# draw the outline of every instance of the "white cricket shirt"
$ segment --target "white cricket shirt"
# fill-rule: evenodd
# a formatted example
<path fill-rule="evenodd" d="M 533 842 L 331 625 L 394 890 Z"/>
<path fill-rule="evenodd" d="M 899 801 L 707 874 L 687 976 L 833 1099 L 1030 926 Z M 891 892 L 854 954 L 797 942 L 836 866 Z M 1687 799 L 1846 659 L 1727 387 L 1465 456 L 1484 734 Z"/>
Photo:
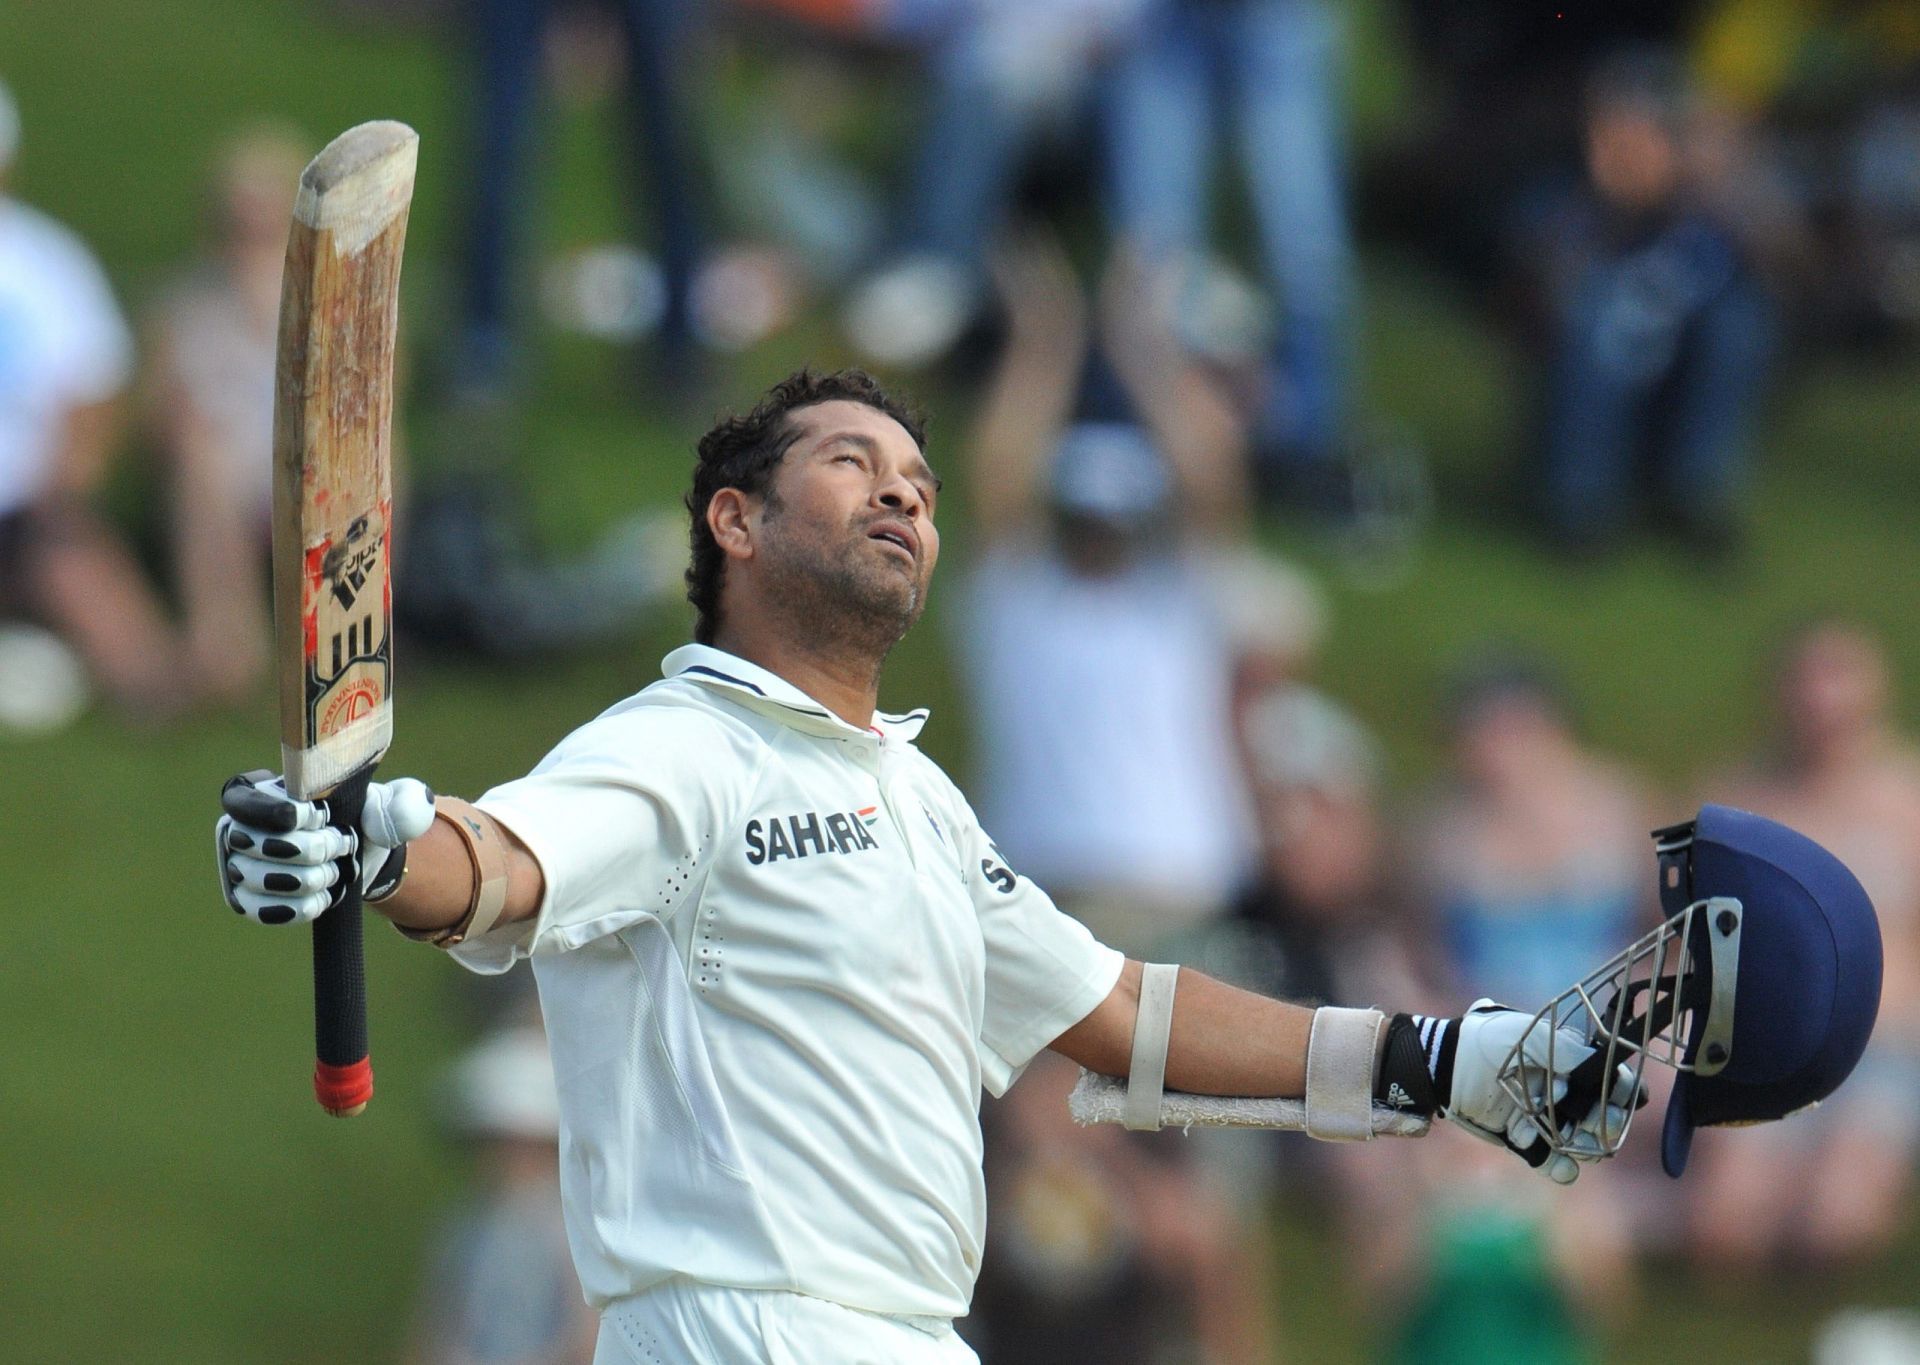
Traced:
<path fill-rule="evenodd" d="M 950 1317 L 966 1313 L 983 1245 L 985 1209 L 978 1110 L 981 1086 L 1001 1094 L 1033 1055 L 1085 1015 L 1113 989 L 1123 961 L 1002 862 L 952 782 L 912 745 L 926 713 L 876 717 L 877 734 L 847 724 L 782 679 L 720 650 L 694 645 L 668 655 L 665 678 L 574 732 L 526 777 L 491 790 L 479 803 L 523 839 L 542 865 L 547 887 L 537 918 L 459 945 L 454 954 L 474 971 L 500 972 L 524 955 L 533 960 L 560 1090 L 562 1190 L 572 1249 L 587 1298 L 596 1308 L 677 1275 L 720 1285 L 797 1291 L 874 1312 Z"/>
<path fill-rule="evenodd" d="M 77 236 L 41 213 L 0 195 L 0 517 L 39 498 L 52 476 L 69 408 L 108 399 L 128 383 L 135 359 L 132 338 L 100 266 Z"/>

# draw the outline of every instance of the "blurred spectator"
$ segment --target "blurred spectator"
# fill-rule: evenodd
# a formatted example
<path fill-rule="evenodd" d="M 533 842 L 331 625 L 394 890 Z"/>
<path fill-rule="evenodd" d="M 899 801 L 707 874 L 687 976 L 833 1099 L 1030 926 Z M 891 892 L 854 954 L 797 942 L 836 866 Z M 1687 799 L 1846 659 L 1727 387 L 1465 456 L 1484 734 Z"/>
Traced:
<path fill-rule="evenodd" d="M 903 241 L 895 257 L 858 287 L 848 301 L 844 318 L 849 337 L 862 352 L 887 365 L 924 365 L 946 353 L 976 319 L 988 294 L 988 247 L 1007 216 L 1021 171 L 1043 141 L 1071 141 L 1086 119 L 1095 70 L 1127 32 L 1147 0 L 938 0 L 930 7 L 938 19 L 924 24 L 928 45 L 928 110 L 909 172 Z"/>
<path fill-rule="evenodd" d="M 1401 890 L 1427 937 L 1414 959 L 1425 967 L 1438 1010 L 1461 1008 L 1469 985 L 1495 999 L 1529 1007 L 1542 1004 L 1630 943 L 1650 916 L 1653 897 L 1644 844 L 1653 820 L 1648 795 L 1631 775 L 1579 742 L 1566 696 L 1545 666 L 1522 655 L 1492 655 L 1462 673 L 1447 696 L 1450 778 L 1414 826 Z M 1360 1191 L 1364 1274 L 1407 1304 L 1389 1347 L 1392 1360 L 1466 1361 L 1483 1359 L 1494 1341 L 1501 1359 L 1573 1362 L 1596 1359 L 1595 1318 L 1627 1307 L 1633 1290 L 1633 1213 L 1631 1161 L 1623 1156 L 1600 1182 L 1546 1192 L 1500 1178 L 1499 1151 L 1469 1143 L 1429 1142 L 1399 1171 L 1378 1172 Z"/>
<path fill-rule="evenodd" d="M 1255 871 L 1237 897 L 1231 914 L 1187 960 L 1233 983 L 1292 1000 L 1397 999 L 1420 1005 L 1431 987 L 1413 968 L 1389 906 L 1389 848 L 1380 801 L 1383 755 L 1368 730 L 1339 703 L 1299 681 L 1285 679 L 1251 692 L 1238 710 L 1238 729 L 1257 818 L 1260 856 Z M 1278 1134 L 1242 1153 L 1243 1169 L 1235 1173 L 1235 1189 L 1262 1192 L 1278 1184 L 1288 1200 L 1303 1202 L 1340 1229 L 1346 1272 L 1375 1289 L 1391 1278 L 1380 1268 L 1390 1237 L 1411 1235 L 1391 1210 L 1408 1199 L 1408 1171 L 1397 1161 L 1381 1161 L 1369 1146 L 1314 1143 L 1301 1134 Z"/>
<path fill-rule="evenodd" d="M 1875 1037 L 1847 1086 L 1821 1108 L 1783 1123 L 1740 1131 L 1703 1146 L 1701 1171 L 1693 1177 L 1698 1248 L 1721 1267 L 1763 1272 L 1781 1256 L 1819 1265 L 1852 1264 L 1886 1250 L 1911 1217 L 1912 1164 L 1920 1140 L 1920 749 L 1895 730 L 1891 716 L 1889 667 L 1878 639 L 1854 623 L 1828 618 L 1795 632 L 1778 658 L 1776 683 L 1777 728 L 1757 762 L 1713 787 L 1713 797 L 1786 823 L 1825 845 L 1856 873 L 1878 912 L 1885 953 L 1885 976 Z"/>
<path fill-rule="evenodd" d="M 261 125 L 234 137 L 220 153 L 208 188 L 208 255 L 166 292 L 150 330 L 148 406 L 171 473 L 172 544 L 190 659 L 197 679 L 213 695 L 234 699 L 248 694 L 270 668 L 267 551 L 270 543 L 275 346 L 289 207 L 309 152 L 305 141 L 290 130 Z"/>
<path fill-rule="evenodd" d="M 1770 0 L 1713 0 L 1695 36 L 1692 54 L 1703 85 L 1749 137 L 1764 142 L 1783 165 L 1796 210 L 1808 220 L 1802 249 L 1808 257 L 1792 299 L 1796 330 L 1818 341 L 1875 343 L 1913 335 L 1920 322 L 1920 19 L 1907 0 L 1811 0 L 1793 5 Z"/>
<path fill-rule="evenodd" d="M 133 367 L 133 341 L 101 268 L 75 234 L 10 196 L 9 177 L 19 144 L 20 119 L 9 94 L 0 86 L 0 614 L 32 617 L 72 643 L 104 688 L 133 716 L 165 716 L 191 700 L 193 685 L 179 665 L 179 645 L 157 599 L 129 551 L 93 507 L 120 432 L 123 394 Z"/>
<path fill-rule="evenodd" d="M 721 80 L 750 85 L 753 100 L 728 102 L 708 120 L 715 185 L 727 217 L 786 256 L 808 284 L 837 288 L 871 263 L 882 246 L 886 212 L 877 184 L 854 163 L 855 145 L 872 132 L 872 86 L 913 53 L 916 34 L 897 28 L 908 6 L 850 3 L 845 0 L 737 0 L 731 23 L 719 31 L 732 41 L 722 52 L 744 69 L 723 73 Z"/>
<path fill-rule="evenodd" d="M 419 1301 L 410 1360 L 416 1365 L 585 1365 L 592 1358 L 598 1316 L 587 1307 L 568 1255 L 558 1179 L 558 1103 L 546 1041 L 537 1028 L 519 1027 L 499 1031 L 468 1051 L 451 1074 L 449 1119 L 454 1135 L 471 1147 L 475 1164 L 473 1192 L 444 1230 Z"/>
<path fill-rule="evenodd" d="M 1230 418 L 1177 421 L 1175 409 L 1202 395 L 1178 372 L 1162 372 L 1150 394 L 1122 383 L 1123 401 L 1098 420 L 1074 419 L 1086 349 L 1084 308 L 1069 265 L 1055 246 L 1029 239 L 998 262 L 1011 331 L 970 442 L 967 489 L 978 535 L 963 605 L 964 654 L 978 705 L 986 824 L 1004 833 L 1007 856 L 1116 947 L 1138 956 L 1221 911 L 1248 860 L 1248 822 L 1231 743 L 1229 653 L 1205 564 L 1193 551 L 1245 514 Z"/>
<path fill-rule="evenodd" d="M 509 381 L 516 357 L 512 312 L 519 281 L 524 204 L 541 202 L 539 193 L 529 194 L 532 130 L 550 22 L 559 6 L 544 0 L 478 0 L 469 13 L 474 42 L 472 200 L 466 221 L 468 235 L 463 320 L 452 378 L 461 398 L 497 398 Z M 688 0 L 606 0 L 614 9 L 625 45 L 627 78 L 634 124 L 634 162 L 642 167 L 657 219 L 664 299 L 658 334 L 661 361 L 671 375 L 690 361 L 694 275 L 700 246 L 684 80 L 695 12 Z"/>
<path fill-rule="evenodd" d="M 1462 1159 L 1426 1164 L 1449 1167 L 1427 1191 L 1427 1206 L 1419 1222 L 1421 1266 L 1407 1287 L 1413 1291 L 1388 1330 L 1381 1359 L 1407 1365 L 1484 1365 L 1495 1361 L 1529 1365 L 1588 1365 L 1601 1359 L 1596 1334 L 1580 1299 L 1606 1267 L 1579 1243 L 1580 1214 L 1552 1202 L 1545 1192 L 1518 1187 L 1488 1170 L 1495 1153 L 1459 1150 L 1421 1154 Z M 1584 1193 L 1568 1201 L 1590 1207 L 1603 1201 Z"/>
<path fill-rule="evenodd" d="M 1164 957 L 1174 939 L 1220 917 L 1249 859 L 1247 817 L 1230 733 L 1231 657 L 1205 544 L 1233 531 L 1245 513 L 1239 428 L 1198 377 L 1171 366 L 1139 385 L 1142 348 L 1107 334 L 1087 385 L 1087 311 L 1068 262 L 1052 242 L 1028 237 L 996 262 L 1010 333 L 969 444 L 966 488 L 977 536 L 960 619 L 979 740 L 986 827 L 1004 832 L 1006 856 L 1109 943 L 1148 961 Z M 1262 1360 L 1272 1333 L 1256 1198 L 1230 1199 L 1219 1163 L 1232 1155 L 1225 1146 L 1177 1139 L 1161 1161 L 1141 1163 L 1126 1187 L 1140 1209 L 1182 1212 L 1187 1223 L 1161 1253 L 1179 1257 L 1159 1278 L 1174 1289 L 1206 1362 Z M 1012 1173 L 996 1188 L 1016 1200 L 1060 1169 L 1097 1167 L 1102 1136 L 1074 1153 L 1074 1130 L 1063 1126 L 1046 1147 L 1016 1145 L 989 1162 L 1037 1163 L 1038 1174 Z M 1150 295 L 1121 262 L 1107 283 L 1103 334 L 1161 329 L 1140 306 Z M 1086 1288 L 1069 1280 L 1011 1301 L 1014 1316 L 1077 1320 Z M 990 1226 L 1020 1226 L 1026 1212 L 991 1212 Z M 1003 1328 L 981 1309 L 983 1333 Z M 1058 1300 L 1040 1314 L 1029 1299 Z M 1096 1277 L 1099 1297 L 1115 1284 Z"/>
<path fill-rule="evenodd" d="M 1482 293 L 1503 275 L 1503 214 L 1545 168 L 1574 164 L 1579 158 L 1582 84 L 1603 54 L 1631 45 L 1669 46 L 1682 40 L 1702 0 L 1617 0 L 1595 5 L 1542 5 L 1533 0 L 1402 0 L 1396 7 L 1405 30 L 1404 54 L 1413 63 L 1411 113 L 1380 154 L 1363 187 L 1365 217 Z"/>
<path fill-rule="evenodd" d="M 1273 688 L 1250 700 L 1241 720 L 1259 834 L 1260 857 L 1257 872 L 1235 902 L 1235 920 L 1250 936 L 1248 958 L 1265 965 L 1252 988 L 1289 999 L 1318 1002 L 1365 998 L 1411 998 L 1411 984 L 1391 994 L 1393 952 L 1383 944 L 1388 843 L 1378 803 L 1382 756 L 1371 734 L 1342 706 L 1307 685 L 1295 683 Z"/>
<path fill-rule="evenodd" d="M 1624 530 L 1642 469 L 1656 494 L 1659 516 L 1704 555 L 1724 553 L 1735 545 L 1755 416 L 1773 343 L 1774 312 L 1743 231 L 1743 204 L 1721 190 L 1758 173 L 1752 166 L 1719 164 L 1711 157 L 1701 109 L 1675 61 L 1655 51 L 1618 56 L 1602 66 L 1589 84 L 1584 126 L 1585 172 L 1579 183 L 1542 189 L 1521 212 L 1514 256 L 1524 274 L 1538 276 L 1548 351 L 1542 457 L 1542 506 L 1557 547 L 1575 555 L 1605 548 Z"/>
<path fill-rule="evenodd" d="M 1278 332 L 1254 439 L 1262 481 L 1322 502 L 1347 417 L 1354 280 L 1345 201 L 1338 10 L 1322 0 L 1149 0 L 1143 21 L 1133 27 L 1109 82 L 1107 109 L 1115 227 L 1154 263 L 1193 273 L 1207 248 L 1216 132 L 1223 104 L 1233 114 L 1236 159 L 1253 212 L 1265 273 L 1279 304 Z"/>
<path fill-rule="evenodd" d="M 1618 765 L 1580 744 L 1563 690 L 1543 666 L 1522 656 L 1491 659 L 1469 670 L 1453 685 L 1446 725 L 1452 750 L 1451 779 L 1424 815 L 1411 859 L 1416 894 L 1430 916 L 1439 958 L 1455 992 L 1469 984 L 1500 1001 L 1531 1006 L 1548 1000 L 1631 942 L 1650 913 L 1653 887 L 1647 868 L 1646 831 L 1655 825 L 1647 792 Z"/>

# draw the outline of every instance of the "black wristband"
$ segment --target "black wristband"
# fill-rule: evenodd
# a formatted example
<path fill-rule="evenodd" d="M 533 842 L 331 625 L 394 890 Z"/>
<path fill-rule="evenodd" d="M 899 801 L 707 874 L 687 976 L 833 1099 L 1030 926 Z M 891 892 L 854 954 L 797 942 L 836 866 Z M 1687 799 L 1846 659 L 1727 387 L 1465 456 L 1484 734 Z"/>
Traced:
<path fill-rule="evenodd" d="M 402 844 L 392 850 L 379 870 L 374 882 L 365 889 L 362 903 L 370 905 L 377 904 L 391 897 L 397 890 L 405 874 L 408 845 Z"/>
<path fill-rule="evenodd" d="M 1458 1032 L 1456 1021 L 1400 1013 L 1389 1020 L 1374 1089 L 1375 1101 L 1387 1107 L 1428 1117 L 1444 1108 L 1450 1094 Z"/>

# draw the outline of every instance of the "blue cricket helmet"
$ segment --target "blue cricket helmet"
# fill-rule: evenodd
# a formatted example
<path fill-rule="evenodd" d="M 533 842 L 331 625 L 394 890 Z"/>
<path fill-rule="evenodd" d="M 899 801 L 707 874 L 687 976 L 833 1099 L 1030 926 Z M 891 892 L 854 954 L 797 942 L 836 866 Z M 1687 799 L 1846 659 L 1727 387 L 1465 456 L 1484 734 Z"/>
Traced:
<path fill-rule="evenodd" d="M 1847 1078 L 1867 1047 L 1877 1013 L 1882 983 L 1882 944 L 1875 911 L 1857 879 L 1834 855 L 1806 836 L 1758 815 L 1708 804 L 1691 823 L 1657 831 L 1662 907 L 1670 918 L 1710 900 L 1738 902 L 1737 966 L 1729 1039 L 1709 1022 L 1692 1028 L 1664 1122 L 1662 1167 L 1675 1178 L 1685 1169 L 1696 1127 L 1775 1121 L 1825 1099 Z M 1694 948 L 1713 952 L 1712 914 L 1691 921 Z M 1700 1057 L 1704 1042 L 1716 1055 Z"/>

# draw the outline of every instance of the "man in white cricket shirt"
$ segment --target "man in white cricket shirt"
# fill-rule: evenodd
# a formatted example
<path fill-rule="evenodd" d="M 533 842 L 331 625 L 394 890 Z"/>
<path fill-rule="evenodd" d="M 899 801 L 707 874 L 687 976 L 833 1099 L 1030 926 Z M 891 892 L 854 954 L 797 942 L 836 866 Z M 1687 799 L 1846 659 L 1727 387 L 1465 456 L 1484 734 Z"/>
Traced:
<path fill-rule="evenodd" d="M 530 773 L 467 805 L 408 779 L 376 786 L 355 837 L 324 828 L 324 813 L 258 772 L 228 783 L 217 839 L 229 905 L 264 924 L 306 922 L 325 910 L 342 866 L 396 926 L 485 974 L 533 961 L 560 1092 L 562 1182 L 569 1237 L 587 1299 L 603 1314 L 596 1361 L 888 1365 L 974 1360 L 950 1322 L 966 1312 L 984 1238 L 979 1093 L 1000 1093 L 1048 1046 L 1096 1072 L 1208 1095 L 1306 1096 L 1312 1132 L 1362 1138 L 1376 1096 L 1448 1118 L 1521 1150 L 1562 1182 L 1576 1174 L 1498 1085 L 1495 1069 L 1532 1016 L 1485 1007 L 1453 1020 L 1294 1006 L 1233 989 L 1197 973 L 1145 967 L 1100 944 L 1001 858 L 953 783 L 912 744 L 927 716 L 876 711 L 881 662 L 922 612 L 938 553 L 937 478 L 925 458 L 919 422 L 863 373 L 799 374 L 702 438 L 691 496 L 696 642 L 667 656 L 665 678 L 575 731 Z"/>

